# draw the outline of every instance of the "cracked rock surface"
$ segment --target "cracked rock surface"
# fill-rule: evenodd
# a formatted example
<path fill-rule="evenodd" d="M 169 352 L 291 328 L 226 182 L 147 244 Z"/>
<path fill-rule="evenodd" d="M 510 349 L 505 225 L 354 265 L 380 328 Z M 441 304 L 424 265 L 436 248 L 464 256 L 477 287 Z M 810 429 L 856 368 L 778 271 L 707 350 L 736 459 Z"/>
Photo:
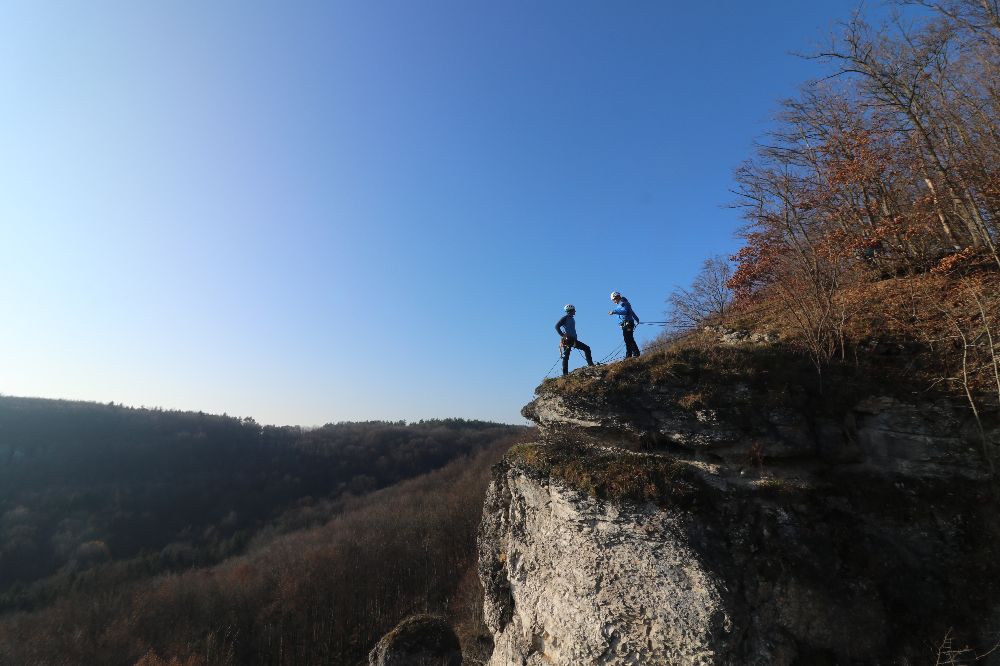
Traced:
<path fill-rule="evenodd" d="M 494 485 L 489 505 L 498 510 L 488 515 L 484 531 L 500 538 L 490 544 L 492 559 L 503 566 L 502 578 L 510 593 L 488 597 L 486 614 L 497 644 L 491 664 L 621 664 L 712 663 L 717 644 L 727 641 L 732 626 L 724 611 L 722 582 L 708 572 L 688 545 L 685 533 L 671 514 L 653 510 L 630 510 L 589 498 L 585 494 L 531 477 L 512 467 Z"/>

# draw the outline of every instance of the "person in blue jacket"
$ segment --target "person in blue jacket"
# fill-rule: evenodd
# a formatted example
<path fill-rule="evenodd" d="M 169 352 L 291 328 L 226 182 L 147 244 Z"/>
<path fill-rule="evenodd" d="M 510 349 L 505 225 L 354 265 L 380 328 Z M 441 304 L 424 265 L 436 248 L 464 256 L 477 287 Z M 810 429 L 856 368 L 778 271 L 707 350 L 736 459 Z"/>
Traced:
<path fill-rule="evenodd" d="M 623 297 L 619 292 L 613 291 L 610 296 L 617 307 L 608 313 L 610 315 L 619 315 L 619 325 L 621 326 L 626 347 L 626 358 L 640 356 L 640 350 L 634 339 L 634 331 L 636 324 L 640 324 L 640 320 L 633 310 L 627 298 Z"/>
<path fill-rule="evenodd" d="M 591 350 L 589 346 L 583 343 L 578 340 L 575 325 L 575 308 L 571 303 L 564 306 L 565 315 L 556 323 L 555 329 L 561 337 L 560 345 L 562 361 L 562 371 L 563 375 L 568 374 L 568 362 L 572 349 L 575 348 L 583 350 L 588 366 L 594 366 L 591 354 Z"/>

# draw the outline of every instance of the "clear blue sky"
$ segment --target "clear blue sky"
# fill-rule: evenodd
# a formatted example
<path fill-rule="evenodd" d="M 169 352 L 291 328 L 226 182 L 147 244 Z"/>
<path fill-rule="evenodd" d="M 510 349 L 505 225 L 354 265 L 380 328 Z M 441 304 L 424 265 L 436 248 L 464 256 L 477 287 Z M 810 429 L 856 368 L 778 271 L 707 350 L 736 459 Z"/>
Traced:
<path fill-rule="evenodd" d="M 732 173 L 767 127 L 778 100 L 821 71 L 788 53 L 809 50 L 856 6 L 849 0 L 702 3 L 573 1 L 139 2 L 6 0 L 0 7 L 0 296 L 5 317 L 0 332 L 0 392 L 250 415 L 265 423 L 312 425 L 341 420 L 461 417 L 520 422 L 519 410 L 557 357 L 554 324 L 568 301 L 577 305 L 579 335 L 601 357 L 622 342 L 607 294 L 620 289 L 643 319 L 660 320 L 671 288 L 689 282 L 706 256 L 733 252 L 739 214 L 727 207 Z M 640 345 L 657 331 L 640 330 Z"/>

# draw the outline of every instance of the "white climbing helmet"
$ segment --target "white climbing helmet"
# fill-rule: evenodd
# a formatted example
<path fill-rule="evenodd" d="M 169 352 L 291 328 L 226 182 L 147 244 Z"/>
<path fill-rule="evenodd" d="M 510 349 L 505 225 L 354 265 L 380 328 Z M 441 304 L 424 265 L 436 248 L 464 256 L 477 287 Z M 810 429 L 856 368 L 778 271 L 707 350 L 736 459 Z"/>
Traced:
<path fill-rule="evenodd" d="M 564 311 L 568 313 L 576 310 L 575 306 L 571 304 L 566 304 L 564 307 Z"/>
<path fill-rule="evenodd" d="M 610 297 L 613 301 L 614 300 L 621 297 L 621 295 L 618 291 L 615 291 L 611 292 Z"/>

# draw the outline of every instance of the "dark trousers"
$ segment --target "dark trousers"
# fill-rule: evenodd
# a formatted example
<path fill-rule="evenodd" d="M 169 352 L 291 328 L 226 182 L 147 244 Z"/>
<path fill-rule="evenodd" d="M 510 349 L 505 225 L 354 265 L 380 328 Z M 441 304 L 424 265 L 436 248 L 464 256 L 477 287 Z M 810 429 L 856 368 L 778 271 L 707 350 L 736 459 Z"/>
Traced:
<path fill-rule="evenodd" d="M 637 357 L 641 354 L 639 348 L 634 338 L 634 323 L 629 322 L 628 324 L 623 324 L 622 327 L 624 340 L 626 348 L 626 357 Z"/>
<path fill-rule="evenodd" d="M 594 365 L 592 358 L 590 347 L 574 338 L 564 338 L 562 345 L 562 367 L 563 375 L 568 374 L 568 361 L 573 348 L 579 349 L 583 351 L 588 365 L 590 366 Z"/>

